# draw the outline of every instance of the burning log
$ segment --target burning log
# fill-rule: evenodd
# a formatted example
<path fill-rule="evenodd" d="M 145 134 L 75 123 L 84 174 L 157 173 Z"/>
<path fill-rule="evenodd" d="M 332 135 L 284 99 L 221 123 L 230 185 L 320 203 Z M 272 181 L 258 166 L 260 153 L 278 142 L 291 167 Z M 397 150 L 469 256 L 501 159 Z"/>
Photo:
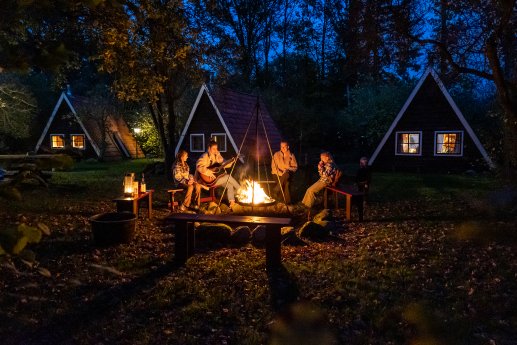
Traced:
<path fill-rule="evenodd" d="M 240 205 L 265 206 L 271 205 L 276 202 L 274 198 L 269 197 L 263 189 L 258 182 L 251 180 L 244 180 L 240 188 L 237 192 L 236 197 Z"/>

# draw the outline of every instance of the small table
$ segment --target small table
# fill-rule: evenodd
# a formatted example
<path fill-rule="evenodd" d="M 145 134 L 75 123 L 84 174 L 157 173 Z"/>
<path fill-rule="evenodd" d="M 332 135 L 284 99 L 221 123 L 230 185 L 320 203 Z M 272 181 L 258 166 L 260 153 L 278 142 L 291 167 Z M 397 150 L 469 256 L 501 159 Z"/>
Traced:
<path fill-rule="evenodd" d="M 122 212 L 126 211 L 134 213 L 138 219 L 140 205 L 142 202 L 147 203 L 148 214 L 148 218 L 151 219 L 152 217 L 152 195 L 154 191 L 152 189 L 133 197 L 126 197 L 122 196 L 112 200 L 116 203 L 117 212 Z"/>

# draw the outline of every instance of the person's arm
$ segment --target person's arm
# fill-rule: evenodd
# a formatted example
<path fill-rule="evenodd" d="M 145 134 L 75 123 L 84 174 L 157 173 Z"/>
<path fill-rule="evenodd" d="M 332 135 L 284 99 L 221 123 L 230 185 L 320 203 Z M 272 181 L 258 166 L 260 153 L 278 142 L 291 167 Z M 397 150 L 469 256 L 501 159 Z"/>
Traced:
<path fill-rule="evenodd" d="M 321 160 L 318 164 L 318 172 L 320 176 L 320 177 L 324 175 L 324 173 L 325 163 L 322 161 Z"/>
<path fill-rule="evenodd" d="M 289 170 L 296 173 L 298 166 L 295 156 L 291 152 L 290 157 L 291 155 Z"/>
<path fill-rule="evenodd" d="M 272 169 L 272 173 L 277 175 L 280 176 L 282 175 L 285 169 L 282 166 L 281 152 L 276 152 L 273 157 Z"/>
<path fill-rule="evenodd" d="M 335 164 L 331 163 L 326 163 L 328 164 L 324 164 L 323 169 L 322 167 L 321 178 L 328 184 L 334 183 L 333 182 L 337 171 L 337 167 Z"/>
<path fill-rule="evenodd" d="M 197 172 L 198 172 L 205 175 L 214 177 L 215 176 L 212 171 L 207 168 L 208 167 L 210 162 L 209 159 L 208 154 L 205 153 L 199 158 L 196 164 L 196 168 Z"/>
<path fill-rule="evenodd" d="M 175 164 L 173 168 L 173 175 L 176 182 L 179 183 L 184 184 L 188 184 L 188 179 L 186 179 L 182 170 L 182 169 L 179 164 Z"/>

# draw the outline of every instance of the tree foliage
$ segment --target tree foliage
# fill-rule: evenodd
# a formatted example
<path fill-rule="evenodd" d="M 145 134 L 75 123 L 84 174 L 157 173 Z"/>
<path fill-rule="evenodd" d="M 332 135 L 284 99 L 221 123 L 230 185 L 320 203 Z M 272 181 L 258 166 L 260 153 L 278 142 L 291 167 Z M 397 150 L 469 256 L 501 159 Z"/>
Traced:
<path fill-rule="evenodd" d="M 109 4 L 99 5 L 93 13 L 96 19 L 91 31 L 97 34 L 100 45 L 99 60 L 100 70 L 111 74 L 114 78 L 113 87 L 118 98 L 125 101 L 138 101 L 147 105 L 160 139 L 161 145 L 166 156 L 167 165 L 171 165 L 176 141 L 176 123 L 177 119 L 176 104 L 193 81 L 199 78 L 202 59 L 202 48 L 196 41 L 197 31 L 188 25 L 187 13 L 182 1 L 170 1 L 164 2 L 149 0 L 138 1 L 128 0 L 123 2 L 123 6 L 113 6 Z"/>
<path fill-rule="evenodd" d="M 410 88 L 414 85 L 400 81 L 387 84 L 379 84 L 371 80 L 358 85 L 351 90 L 351 103 L 340 116 L 340 132 L 344 141 L 347 138 L 355 138 L 360 140 L 359 144 L 362 150 L 361 154 L 366 154 L 373 151 L 388 129 L 410 93 Z M 355 146 L 359 146 L 353 142 L 348 145 Z M 359 137 L 353 133 L 359 133 Z"/>
<path fill-rule="evenodd" d="M 0 134 L 3 136 L 9 136 L 13 138 L 27 138 L 30 134 L 30 125 L 35 114 L 36 106 L 36 102 L 29 89 L 21 83 L 15 75 L 3 73 L 0 73 Z"/>

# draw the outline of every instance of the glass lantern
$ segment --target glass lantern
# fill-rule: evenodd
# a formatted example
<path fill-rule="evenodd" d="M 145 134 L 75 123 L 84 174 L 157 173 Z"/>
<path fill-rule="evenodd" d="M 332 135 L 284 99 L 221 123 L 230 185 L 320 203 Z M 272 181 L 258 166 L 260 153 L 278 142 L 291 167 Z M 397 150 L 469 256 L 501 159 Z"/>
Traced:
<path fill-rule="evenodd" d="M 134 173 L 127 173 L 124 178 L 124 184 L 123 182 L 124 190 L 124 196 L 128 197 L 132 197 L 134 193 Z"/>

